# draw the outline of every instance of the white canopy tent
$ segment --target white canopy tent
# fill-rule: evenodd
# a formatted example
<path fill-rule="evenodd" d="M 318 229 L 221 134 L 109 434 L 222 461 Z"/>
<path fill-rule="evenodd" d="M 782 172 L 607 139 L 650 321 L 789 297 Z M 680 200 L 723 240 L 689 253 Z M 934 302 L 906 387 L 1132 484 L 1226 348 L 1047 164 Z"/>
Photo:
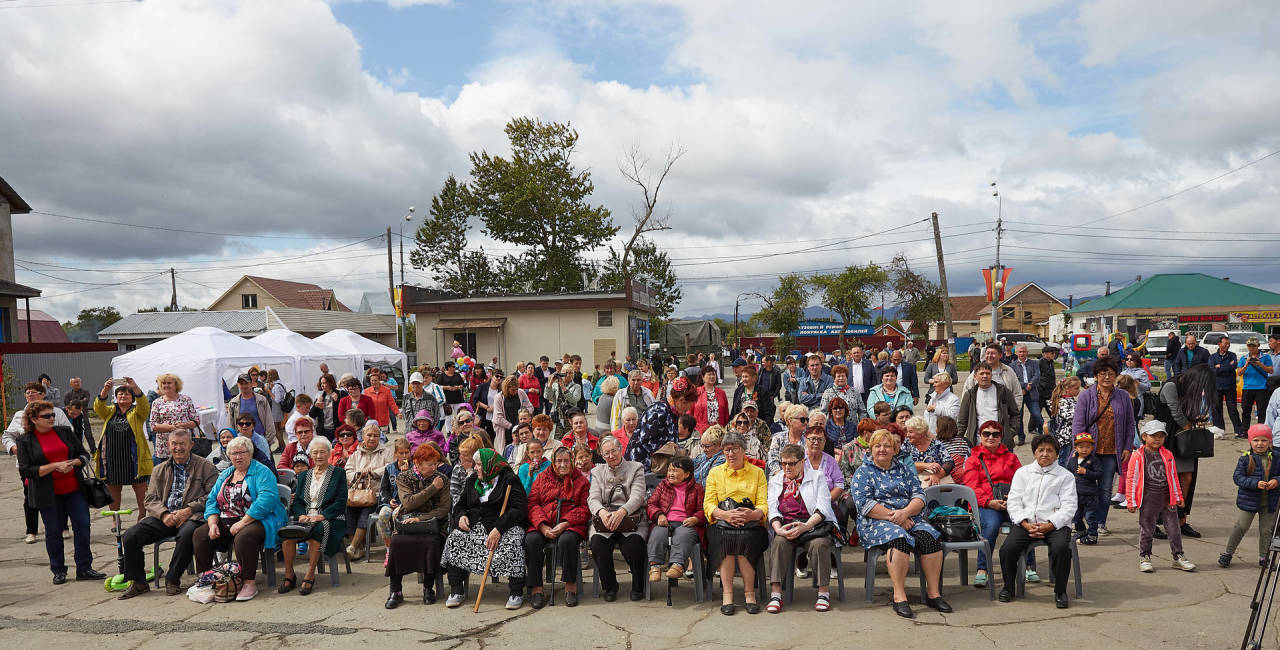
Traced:
<path fill-rule="evenodd" d="M 327 364 L 330 372 L 335 378 L 347 373 L 357 374 L 361 368 L 358 356 L 324 344 L 287 329 L 274 329 L 254 337 L 249 340 L 294 358 L 296 362 L 294 375 L 296 379 L 293 383 L 285 382 L 286 389 L 302 393 L 314 393 L 315 385 L 321 374 L 320 365 Z"/>
<path fill-rule="evenodd" d="M 335 348 L 344 353 L 355 355 L 358 360 L 358 366 L 362 373 L 369 364 L 380 363 L 399 366 L 407 382 L 408 377 L 407 368 L 407 355 L 399 351 L 361 336 L 349 330 L 337 329 L 318 336 L 314 340 L 328 346 Z"/>
<path fill-rule="evenodd" d="M 176 374 L 183 382 L 182 393 L 190 396 L 199 408 L 217 409 L 217 427 L 228 425 L 224 400 L 223 384 L 234 391 L 237 375 L 254 365 L 262 369 L 276 369 L 285 384 L 295 381 L 297 365 L 294 357 L 214 327 L 197 327 L 114 358 L 112 362 L 113 377 L 132 377 L 144 392 L 156 389 L 156 377 L 165 373 Z"/>

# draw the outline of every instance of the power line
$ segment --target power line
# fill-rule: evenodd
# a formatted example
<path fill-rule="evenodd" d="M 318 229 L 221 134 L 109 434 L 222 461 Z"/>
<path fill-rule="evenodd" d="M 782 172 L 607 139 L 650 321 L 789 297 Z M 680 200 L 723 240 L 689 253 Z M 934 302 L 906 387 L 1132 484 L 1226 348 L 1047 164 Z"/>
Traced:
<path fill-rule="evenodd" d="M 1204 242 L 1229 242 L 1240 243 L 1253 242 L 1280 241 L 1280 233 L 1271 233 L 1279 236 L 1275 238 L 1261 238 L 1250 232 L 1247 239 L 1242 237 L 1222 238 L 1202 237 L 1186 238 L 1144 236 L 1125 235 L 1123 239 L 1134 240 L 1167 241 Z M 1044 234 L 1056 236 L 1092 238 L 1117 239 L 1117 235 L 1082 233 L 1069 231 L 1055 232 L 1036 230 L 1006 228 L 1006 232 L 1020 232 L 1034 234 Z M 1222 234 L 1220 232 L 1210 234 Z"/>
<path fill-rule="evenodd" d="M 157 230 L 161 231 L 240 238 L 293 239 L 308 239 L 327 240 L 358 239 L 356 236 L 300 235 L 258 235 L 247 233 L 230 233 L 194 230 L 170 227 L 139 224 L 86 217 L 75 216 L 32 210 L 32 214 L 92 223 L 96 223 L 147 230 Z"/>

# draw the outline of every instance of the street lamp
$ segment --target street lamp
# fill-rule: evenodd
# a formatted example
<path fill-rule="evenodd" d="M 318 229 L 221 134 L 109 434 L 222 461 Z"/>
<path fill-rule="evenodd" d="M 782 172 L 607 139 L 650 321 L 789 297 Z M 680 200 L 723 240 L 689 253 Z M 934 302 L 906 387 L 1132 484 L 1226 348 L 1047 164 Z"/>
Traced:
<path fill-rule="evenodd" d="M 405 268 L 403 239 L 403 231 L 404 225 L 412 220 L 415 210 L 415 206 L 409 206 L 408 212 L 400 222 L 399 231 L 399 246 L 401 294 L 400 302 L 403 304 L 403 294 L 405 283 Z M 406 349 L 407 345 L 407 321 L 402 307 L 400 310 L 400 334 L 399 338 L 400 342 L 400 350 L 407 353 Z"/>
<path fill-rule="evenodd" d="M 751 295 L 751 292 L 744 292 L 738 294 L 735 298 L 734 323 L 734 335 L 737 344 L 736 347 L 741 348 L 740 342 L 741 336 L 740 337 L 739 318 L 739 302 L 742 296 Z"/>

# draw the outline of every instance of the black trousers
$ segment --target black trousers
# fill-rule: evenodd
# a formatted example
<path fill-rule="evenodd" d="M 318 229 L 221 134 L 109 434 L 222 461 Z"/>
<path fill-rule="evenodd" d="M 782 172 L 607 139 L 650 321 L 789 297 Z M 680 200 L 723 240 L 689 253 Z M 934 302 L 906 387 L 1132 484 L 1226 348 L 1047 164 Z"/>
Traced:
<path fill-rule="evenodd" d="M 189 519 L 178 528 L 172 528 L 153 517 L 146 517 L 124 533 L 122 540 L 124 556 L 124 575 L 128 580 L 146 582 L 146 548 L 156 542 L 177 535 L 175 547 L 166 574 L 166 581 L 170 584 L 180 584 L 182 575 L 189 567 L 193 558 L 193 532 L 204 522 L 193 519 Z"/>
<path fill-rule="evenodd" d="M 618 591 L 618 582 L 612 552 L 615 547 L 619 549 L 632 574 L 632 592 L 644 593 L 644 582 L 647 578 L 646 569 L 646 539 L 638 533 L 614 533 L 608 536 L 601 534 L 593 535 L 590 540 L 590 547 L 600 579 L 602 591 Z"/>
<path fill-rule="evenodd" d="M 1070 547 L 1071 533 L 1070 527 L 1063 527 L 1054 530 L 1044 538 L 1049 550 L 1049 559 L 1054 581 L 1054 591 L 1056 595 L 1065 594 L 1071 566 L 1071 551 Z M 1015 590 L 1019 559 L 1026 554 L 1027 548 L 1034 542 L 1039 540 L 1032 538 L 1026 529 L 1019 525 L 1014 525 L 999 552 L 1005 587 L 1011 591 Z"/>
<path fill-rule="evenodd" d="M 23 481 L 23 499 L 22 503 L 24 514 L 26 529 L 26 534 L 35 535 L 38 533 L 38 523 L 40 514 L 40 510 L 29 505 L 28 497 L 30 488 L 28 482 Z"/>
<path fill-rule="evenodd" d="M 543 550 L 550 544 L 555 544 L 558 552 L 561 575 L 560 581 L 566 583 L 576 583 L 581 539 L 577 532 L 566 530 L 555 541 L 549 540 L 538 531 L 531 531 L 526 534 L 523 544 L 525 551 L 527 584 L 532 587 L 542 587 L 544 578 Z"/>
<path fill-rule="evenodd" d="M 1240 415 L 1237 410 L 1234 388 L 1227 390 L 1220 390 L 1217 396 L 1215 405 L 1211 414 L 1214 425 L 1225 430 L 1225 422 L 1223 414 L 1224 404 L 1226 413 L 1228 414 L 1233 425 L 1233 431 L 1238 434 L 1242 432 Z"/>
<path fill-rule="evenodd" d="M 1241 402 L 1241 410 L 1242 426 L 1246 429 L 1248 428 L 1251 415 L 1256 403 L 1257 414 L 1256 423 L 1265 423 L 1266 414 L 1266 410 L 1268 402 L 1265 389 L 1246 389 L 1242 391 Z"/>

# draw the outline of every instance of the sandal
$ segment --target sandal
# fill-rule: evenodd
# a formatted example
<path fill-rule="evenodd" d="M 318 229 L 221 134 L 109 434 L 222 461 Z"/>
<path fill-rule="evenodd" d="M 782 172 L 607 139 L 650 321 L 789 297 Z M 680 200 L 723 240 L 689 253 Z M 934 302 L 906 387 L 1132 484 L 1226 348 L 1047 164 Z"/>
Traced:
<path fill-rule="evenodd" d="M 292 577 L 285 576 L 282 580 L 278 588 L 278 594 L 285 594 L 292 590 L 297 585 L 296 576 Z"/>
<path fill-rule="evenodd" d="M 306 579 L 304 578 L 301 582 L 301 586 L 299 589 L 299 594 L 304 596 L 311 593 L 314 585 L 314 579 Z"/>
<path fill-rule="evenodd" d="M 766 607 L 766 612 L 773 614 L 779 613 L 783 607 L 783 601 L 781 596 L 776 595 L 771 597 L 769 602 Z"/>
<path fill-rule="evenodd" d="M 823 594 L 819 593 L 815 605 L 815 610 L 819 612 L 825 612 L 830 610 L 830 599 L 829 594 Z"/>

